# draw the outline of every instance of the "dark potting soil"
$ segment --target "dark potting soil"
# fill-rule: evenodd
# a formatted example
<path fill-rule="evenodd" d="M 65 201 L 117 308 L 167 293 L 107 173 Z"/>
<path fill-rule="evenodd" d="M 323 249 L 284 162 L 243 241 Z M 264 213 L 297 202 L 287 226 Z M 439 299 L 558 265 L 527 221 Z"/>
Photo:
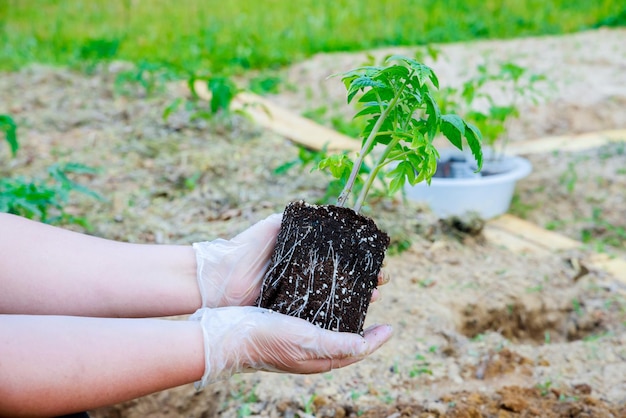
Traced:
<path fill-rule="evenodd" d="M 388 235 L 379 229 L 371 219 L 358 214 L 351 209 L 330 205 L 311 205 L 301 201 L 289 203 L 285 210 L 275 249 L 256 305 L 305 319 L 325 329 L 363 334 L 363 325 L 373 290 L 376 288 L 385 253 L 390 241 Z"/>

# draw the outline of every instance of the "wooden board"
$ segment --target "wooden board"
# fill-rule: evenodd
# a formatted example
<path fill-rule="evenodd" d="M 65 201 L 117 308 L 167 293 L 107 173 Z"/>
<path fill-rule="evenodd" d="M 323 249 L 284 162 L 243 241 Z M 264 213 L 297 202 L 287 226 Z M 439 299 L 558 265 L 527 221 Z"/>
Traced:
<path fill-rule="evenodd" d="M 592 263 L 595 267 L 605 271 L 624 283 L 626 283 L 626 260 L 622 258 L 613 258 L 605 254 L 594 254 L 591 259 L 592 259 Z"/>
<path fill-rule="evenodd" d="M 548 254 L 563 250 L 583 248 L 584 244 L 580 242 L 551 231 L 546 230 L 534 224 L 511 215 L 506 214 L 487 222 L 484 232 L 487 239 L 514 252 L 521 253 L 529 252 L 531 253 Z M 611 257 L 606 254 L 595 253 L 590 256 L 590 267 L 605 271 L 620 281 L 626 284 L 626 260 L 618 257 Z"/>
<path fill-rule="evenodd" d="M 603 131 L 573 135 L 568 135 L 547 137 L 511 143 L 508 147 L 508 152 L 518 155 L 523 154 L 548 153 L 556 150 L 569 151 L 577 151 L 594 148 L 604 145 L 611 142 L 622 141 L 626 141 L 626 130 L 608 130 Z"/>
<path fill-rule="evenodd" d="M 546 230 L 532 223 L 511 215 L 505 214 L 488 222 L 488 229 L 503 231 L 535 246 L 550 251 L 580 248 L 583 245 L 577 241 L 564 236 L 555 232 Z"/>
<path fill-rule="evenodd" d="M 516 253 L 522 254 L 526 253 L 547 255 L 551 254 L 551 251 L 545 247 L 534 243 L 508 231 L 495 227 L 490 223 L 488 222 L 485 226 L 483 233 L 488 241 L 507 249 Z"/>

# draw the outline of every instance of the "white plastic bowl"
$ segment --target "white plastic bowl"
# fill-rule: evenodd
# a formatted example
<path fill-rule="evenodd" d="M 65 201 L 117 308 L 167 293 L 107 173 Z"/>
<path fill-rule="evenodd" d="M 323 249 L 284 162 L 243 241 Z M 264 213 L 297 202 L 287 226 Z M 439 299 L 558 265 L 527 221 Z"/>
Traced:
<path fill-rule="evenodd" d="M 471 178 L 433 178 L 430 185 L 423 182 L 413 186 L 407 185 L 405 189 L 406 197 L 413 201 L 426 203 L 435 214 L 441 218 L 452 216 L 461 216 L 470 212 L 474 212 L 484 219 L 489 219 L 506 213 L 509 209 L 517 181 L 527 176 L 532 171 L 532 164 L 526 159 L 521 157 L 505 156 L 502 162 L 507 167 L 507 171 L 497 174 Z M 442 160 L 445 154 L 442 152 Z"/>

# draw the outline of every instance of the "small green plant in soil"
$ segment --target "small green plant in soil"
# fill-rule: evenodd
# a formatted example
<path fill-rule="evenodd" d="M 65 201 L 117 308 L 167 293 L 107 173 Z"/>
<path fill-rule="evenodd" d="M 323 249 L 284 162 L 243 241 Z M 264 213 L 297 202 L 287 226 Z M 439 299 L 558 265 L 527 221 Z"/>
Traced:
<path fill-rule="evenodd" d="M 624 226 L 616 225 L 606 220 L 603 216 L 602 209 L 594 206 L 591 217 L 588 221 L 590 225 L 582 229 L 581 234 L 582 241 L 587 244 L 594 244 L 597 250 L 604 252 L 606 245 L 621 249 L 626 248 L 626 229 Z"/>
<path fill-rule="evenodd" d="M 256 385 L 250 389 L 246 387 L 240 382 L 237 390 L 231 390 L 230 394 L 233 400 L 237 401 L 240 406 L 237 411 L 237 417 L 246 417 L 254 415 L 251 406 L 259 402 L 258 396 L 256 392 Z"/>
<path fill-rule="evenodd" d="M 537 384 L 536 387 L 540 392 L 541 396 L 544 397 L 550 394 L 553 385 L 552 380 L 548 379 L 543 382 Z"/>
<path fill-rule="evenodd" d="M 231 105 L 234 98 L 241 90 L 231 78 L 226 76 L 204 76 L 193 74 L 187 79 L 187 85 L 191 94 L 191 99 L 187 99 L 179 98 L 170 103 L 164 110 L 162 116 L 163 120 L 167 121 L 170 116 L 182 106 L 191 113 L 190 120 L 201 119 L 210 120 L 221 114 L 228 114 L 231 110 Z M 211 94 L 211 96 L 208 106 L 204 105 L 196 89 L 196 81 L 204 82 Z"/>
<path fill-rule="evenodd" d="M 416 363 L 412 367 L 409 372 L 409 377 L 414 378 L 425 374 L 429 375 L 433 374 L 430 363 L 429 363 L 424 355 L 418 353 L 415 357 Z"/>
<path fill-rule="evenodd" d="M 11 116 L 4 114 L 0 114 L 0 132 L 3 132 L 7 143 L 9 146 L 12 155 L 14 158 L 19 148 L 19 144 L 17 136 L 17 125 Z"/>
<path fill-rule="evenodd" d="M 119 94 L 127 96 L 131 96 L 135 95 L 147 97 L 164 90 L 166 83 L 179 79 L 178 75 L 171 69 L 166 66 L 145 61 L 141 61 L 131 69 L 120 72 L 116 77 L 114 83 L 114 90 Z"/>
<path fill-rule="evenodd" d="M 95 174 L 97 170 L 78 163 L 68 163 L 66 164 L 54 164 L 48 168 L 48 179 L 29 179 L 18 176 L 4 176 L 0 171 L 0 212 L 13 214 L 48 223 L 59 224 L 74 224 L 79 225 L 89 231 L 91 227 L 86 218 L 72 214 L 66 210 L 71 192 L 79 192 L 102 201 L 101 195 L 70 179 L 69 174 Z M 13 158 L 17 155 L 19 144 L 17 137 L 17 125 L 11 116 L 2 114 L 0 118 L 0 131 L 3 131 Z"/>
<path fill-rule="evenodd" d="M 68 209 L 71 193 L 78 192 L 99 200 L 103 199 L 100 195 L 88 188 L 76 182 L 70 178 L 70 174 L 83 174 L 94 175 L 98 170 L 76 163 L 56 164 L 48 167 L 48 179 L 29 179 L 22 177 L 0 177 L 0 212 L 9 213 L 51 224 L 71 224 L 78 225 L 87 230 L 92 230 L 91 225 L 85 217 L 72 214 Z"/>
<path fill-rule="evenodd" d="M 573 161 L 568 163 L 567 169 L 559 177 L 559 183 L 565 186 L 567 193 L 571 195 L 575 190 L 576 183 L 578 182 L 578 174 L 576 170 L 577 163 Z"/>
<path fill-rule="evenodd" d="M 249 83 L 249 90 L 255 93 L 260 95 L 275 94 L 279 93 L 281 85 L 284 83 L 283 79 L 276 75 L 270 74 L 260 74 L 252 78 Z"/>
<path fill-rule="evenodd" d="M 367 119 L 361 136 L 362 148 L 354 157 L 345 153 L 330 155 L 318 163 L 318 168 L 328 170 L 345 185 L 338 197 L 336 205 L 311 205 L 301 201 L 293 202 L 286 207 L 276 245 L 257 305 L 303 318 L 326 329 L 362 333 L 365 316 L 390 241 L 388 235 L 377 227 L 373 220 L 359 214 L 374 183 L 378 181 L 390 196 L 400 191 L 405 183 L 414 184 L 431 179 L 435 172 L 439 155 L 433 141 L 442 135 L 460 150 L 466 145 L 475 157 L 478 168 L 482 165 L 481 135 L 478 129 L 455 114 L 441 112 L 432 91 L 439 87 L 438 79 L 430 67 L 407 57 L 391 56 L 383 66 L 365 66 L 341 74 L 349 103 L 357 100 L 362 106 L 355 117 Z"/>

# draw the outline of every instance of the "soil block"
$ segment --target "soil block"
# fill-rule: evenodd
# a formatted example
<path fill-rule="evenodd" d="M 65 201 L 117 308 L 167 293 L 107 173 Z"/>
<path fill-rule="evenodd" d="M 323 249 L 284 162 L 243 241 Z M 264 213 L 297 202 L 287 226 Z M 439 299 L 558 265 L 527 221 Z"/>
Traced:
<path fill-rule="evenodd" d="M 286 207 L 272 258 L 263 282 L 257 305 L 283 313 L 305 319 L 314 324 L 329 330 L 363 334 L 363 325 L 373 290 L 376 288 L 385 253 L 390 241 L 388 235 L 379 229 L 371 219 L 358 214 L 352 209 L 330 205 L 313 205 L 297 200 Z"/>

